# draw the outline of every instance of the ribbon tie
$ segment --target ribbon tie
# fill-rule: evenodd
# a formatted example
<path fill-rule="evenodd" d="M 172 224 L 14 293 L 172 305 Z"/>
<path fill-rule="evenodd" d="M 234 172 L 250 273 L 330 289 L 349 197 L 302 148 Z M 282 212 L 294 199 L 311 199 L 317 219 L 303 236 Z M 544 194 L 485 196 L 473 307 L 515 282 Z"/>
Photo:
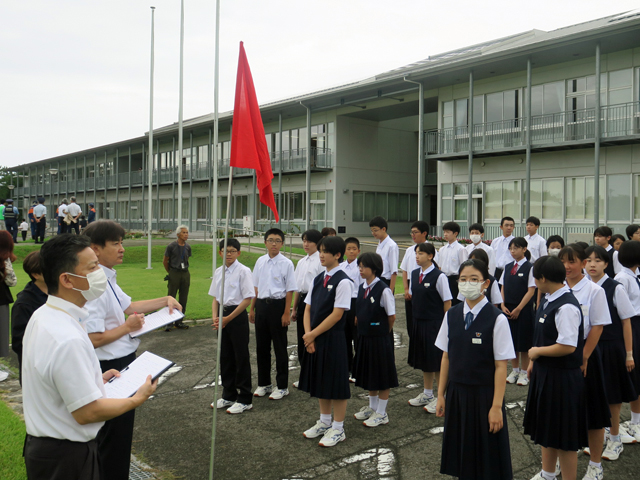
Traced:
<path fill-rule="evenodd" d="M 324 276 L 323 287 L 327 288 L 326 287 L 330 278 L 330 276 L 326 275 Z"/>
<path fill-rule="evenodd" d="M 465 316 L 465 320 L 464 318 L 465 324 L 465 330 L 468 330 L 470 326 L 474 319 L 474 316 L 472 312 L 468 312 Z"/>
<path fill-rule="evenodd" d="M 422 273 L 420 273 L 419 278 L 419 283 L 422 283 L 424 276 L 424 274 Z"/>
<path fill-rule="evenodd" d="M 371 288 L 370 286 L 365 289 L 364 299 L 365 297 L 365 300 L 368 296 L 370 292 Z"/>
<path fill-rule="evenodd" d="M 517 272 L 518 268 L 518 264 L 516 263 L 514 263 L 514 265 L 511 270 L 510 274 L 513 275 L 515 275 Z"/>

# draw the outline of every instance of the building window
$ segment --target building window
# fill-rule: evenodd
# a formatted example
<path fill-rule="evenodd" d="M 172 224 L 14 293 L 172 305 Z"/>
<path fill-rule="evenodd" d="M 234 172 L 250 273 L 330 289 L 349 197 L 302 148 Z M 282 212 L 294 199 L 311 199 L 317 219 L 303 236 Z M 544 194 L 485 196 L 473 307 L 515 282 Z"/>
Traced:
<path fill-rule="evenodd" d="M 413 194 L 353 191 L 353 210 L 352 221 L 367 221 L 376 216 L 382 216 L 392 222 L 408 222 L 417 220 L 417 195 Z"/>
<path fill-rule="evenodd" d="M 520 196 L 520 181 L 507 181 L 503 182 L 485 182 L 485 218 L 498 220 L 505 216 L 510 216 L 517 220 L 520 218 L 519 212 L 521 203 Z"/>
<path fill-rule="evenodd" d="M 208 217 L 208 207 L 209 201 L 208 203 L 209 198 L 197 198 L 196 201 L 196 215 L 197 219 L 202 220 L 207 219 Z"/>
<path fill-rule="evenodd" d="M 629 221 L 631 214 L 630 210 L 631 206 L 631 188 L 630 175 L 609 175 L 607 179 L 607 221 Z"/>

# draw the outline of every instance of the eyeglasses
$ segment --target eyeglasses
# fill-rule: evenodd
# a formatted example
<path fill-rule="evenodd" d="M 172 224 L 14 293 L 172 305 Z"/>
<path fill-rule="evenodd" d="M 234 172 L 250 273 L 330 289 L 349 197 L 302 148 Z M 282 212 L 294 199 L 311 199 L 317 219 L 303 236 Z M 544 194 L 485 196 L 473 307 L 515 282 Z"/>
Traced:
<path fill-rule="evenodd" d="M 268 239 L 267 238 L 266 243 L 273 244 L 281 244 L 284 242 L 280 239 Z"/>
<path fill-rule="evenodd" d="M 474 279 L 470 280 L 458 280 L 458 284 L 461 285 L 465 285 L 467 284 L 473 286 L 481 285 L 486 280 L 477 280 Z"/>
<path fill-rule="evenodd" d="M 422 232 L 415 230 L 417 231 L 411 230 L 410 233 L 410 235 L 416 235 L 421 233 Z"/>
<path fill-rule="evenodd" d="M 225 252 L 228 254 L 233 254 L 238 252 L 238 250 L 234 249 L 229 249 Z"/>

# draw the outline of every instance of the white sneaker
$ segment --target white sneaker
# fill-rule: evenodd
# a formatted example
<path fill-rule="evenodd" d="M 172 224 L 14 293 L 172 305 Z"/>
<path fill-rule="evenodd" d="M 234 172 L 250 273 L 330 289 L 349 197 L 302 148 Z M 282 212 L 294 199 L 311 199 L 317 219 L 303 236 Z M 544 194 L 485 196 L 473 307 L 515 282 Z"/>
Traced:
<path fill-rule="evenodd" d="M 628 430 L 625 426 L 621 425 L 620 425 L 619 429 L 619 433 L 621 437 L 621 440 L 623 444 L 632 444 L 637 443 L 637 441 L 635 437 L 629 434 Z"/>
<path fill-rule="evenodd" d="M 375 412 L 373 409 L 368 406 L 365 406 L 360 409 L 360 411 L 354 414 L 354 418 L 358 420 L 366 420 L 370 418 Z"/>
<path fill-rule="evenodd" d="M 560 465 L 559 458 L 556 460 L 555 475 L 556 477 L 560 475 L 561 473 L 561 469 Z"/>
<path fill-rule="evenodd" d="M 520 371 L 519 375 L 518 376 L 517 385 L 521 386 L 525 386 L 529 384 L 529 380 L 527 377 L 527 372 L 525 371 Z"/>
<path fill-rule="evenodd" d="M 606 444 L 602 457 L 607 460 L 613 461 L 617 460 L 624 449 L 622 442 L 616 442 L 609 440 Z"/>
<path fill-rule="evenodd" d="M 590 456 L 590 448 L 588 447 L 586 447 L 583 449 L 583 453 L 588 456 Z"/>
<path fill-rule="evenodd" d="M 430 398 L 429 402 L 423 407 L 426 412 L 432 414 L 436 413 L 437 398 L 435 396 Z"/>
<path fill-rule="evenodd" d="M 431 400 L 435 398 L 434 396 L 428 396 L 422 392 L 415 398 L 409 400 L 408 402 L 411 406 L 415 406 L 418 407 L 427 405 Z"/>
<path fill-rule="evenodd" d="M 624 425 L 629 436 L 631 436 L 635 438 L 636 442 L 640 442 L 640 425 L 634 425 L 629 422 Z"/>
<path fill-rule="evenodd" d="M 380 425 L 384 425 L 389 423 L 388 414 L 382 415 L 376 412 L 374 412 L 369 419 L 363 422 L 363 425 L 370 427 L 376 427 Z"/>
<path fill-rule="evenodd" d="M 307 438 L 316 438 L 320 436 L 324 436 L 325 433 L 331 429 L 331 426 L 326 424 L 319 420 L 313 427 L 312 427 L 304 432 L 303 431 L 303 435 Z"/>
<path fill-rule="evenodd" d="M 509 384 L 513 384 L 517 382 L 519 378 L 519 372 L 515 372 L 513 369 L 510 374 L 507 377 L 506 382 Z"/>
<path fill-rule="evenodd" d="M 322 439 L 320 440 L 319 445 L 325 447 L 329 447 L 334 446 L 338 443 L 344 441 L 346 438 L 344 431 L 340 431 L 336 429 L 331 428 L 327 430 Z"/>
<path fill-rule="evenodd" d="M 349 382 L 351 383 L 355 383 L 356 381 L 356 379 L 351 375 L 349 375 Z"/>
<path fill-rule="evenodd" d="M 285 388 L 286 389 L 280 389 L 273 391 L 273 392 L 269 397 L 269 399 L 274 400 L 279 400 L 288 395 L 289 395 L 289 391 Z"/>
<path fill-rule="evenodd" d="M 4 371 L 0 370 L 0 382 L 1 382 L 5 380 L 9 377 L 9 373 Z"/>
<path fill-rule="evenodd" d="M 211 403 L 211 408 L 215 408 L 220 409 L 229 407 L 233 405 L 234 403 L 233 401 L 229 401 L 221 398 L 220 400 L 219 398 L 217 402 L 214 406 L 214 403 Z"/>
<path fill-rule="evenodd" d="M 240 414 L 244 412 L 245 411 L 252 409 L 252 404 L 244 404 L 236 402 L 231 407 L 226 410 L 228 414 Z"/>
<path fill-rule="evenodd" d="M 603 469 L 602 467 L 598 468 L 594 466 L 590 465 L 589 465 L 586 473 L 582 480 L 603 480 Z"/>
<path fill-rule="evenodd" d="M 269 386 L 258 386 L 254 392 L 254 396 L 258 397 L 262 397 L 269 393 L 270 393 L 274 390 L 273 389 L 272 385 L 267 385 Z"/>
<path fill-rule="evenodd" d="M 293 384 L 293 385 L 295 388 L 299 388 L 299 381 L 295 381 Z"/>
<path fill-rule="evenodd" d="M 546 479 L 542 476 L 542 472 L 537 473 L 535 476 L 530 479 L 532 480 L 544 480 Z"/>

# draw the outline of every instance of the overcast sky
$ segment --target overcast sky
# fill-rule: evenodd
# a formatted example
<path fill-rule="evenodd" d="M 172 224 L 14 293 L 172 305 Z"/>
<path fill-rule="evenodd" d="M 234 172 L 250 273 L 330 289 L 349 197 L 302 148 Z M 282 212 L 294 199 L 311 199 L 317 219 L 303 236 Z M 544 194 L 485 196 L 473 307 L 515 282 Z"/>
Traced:
<path fill-rule="evenodd" d="M 55 0 L 27 0 L 0 3 L 0 166 L 13 166 L 140 136 L 149 129 L 150 5 L 155 6 L 155 87 L 154 124 L 155 128 L 178 121 L 180 0 Z M 222 0 L 220 42 L 220 112 L 232 110 L 239 42 L 244 41 L 260 104 L 368 77 L 449 50 L 532 29 L 550 30 L 638 8 L 635 0 L 538 0 L 530 3 L 507 0 L 437 2 L 424 0 Z M 213 112 L 213 87 L 215 20 L 215 0 L 185 0 L 184 119 Z"/>

